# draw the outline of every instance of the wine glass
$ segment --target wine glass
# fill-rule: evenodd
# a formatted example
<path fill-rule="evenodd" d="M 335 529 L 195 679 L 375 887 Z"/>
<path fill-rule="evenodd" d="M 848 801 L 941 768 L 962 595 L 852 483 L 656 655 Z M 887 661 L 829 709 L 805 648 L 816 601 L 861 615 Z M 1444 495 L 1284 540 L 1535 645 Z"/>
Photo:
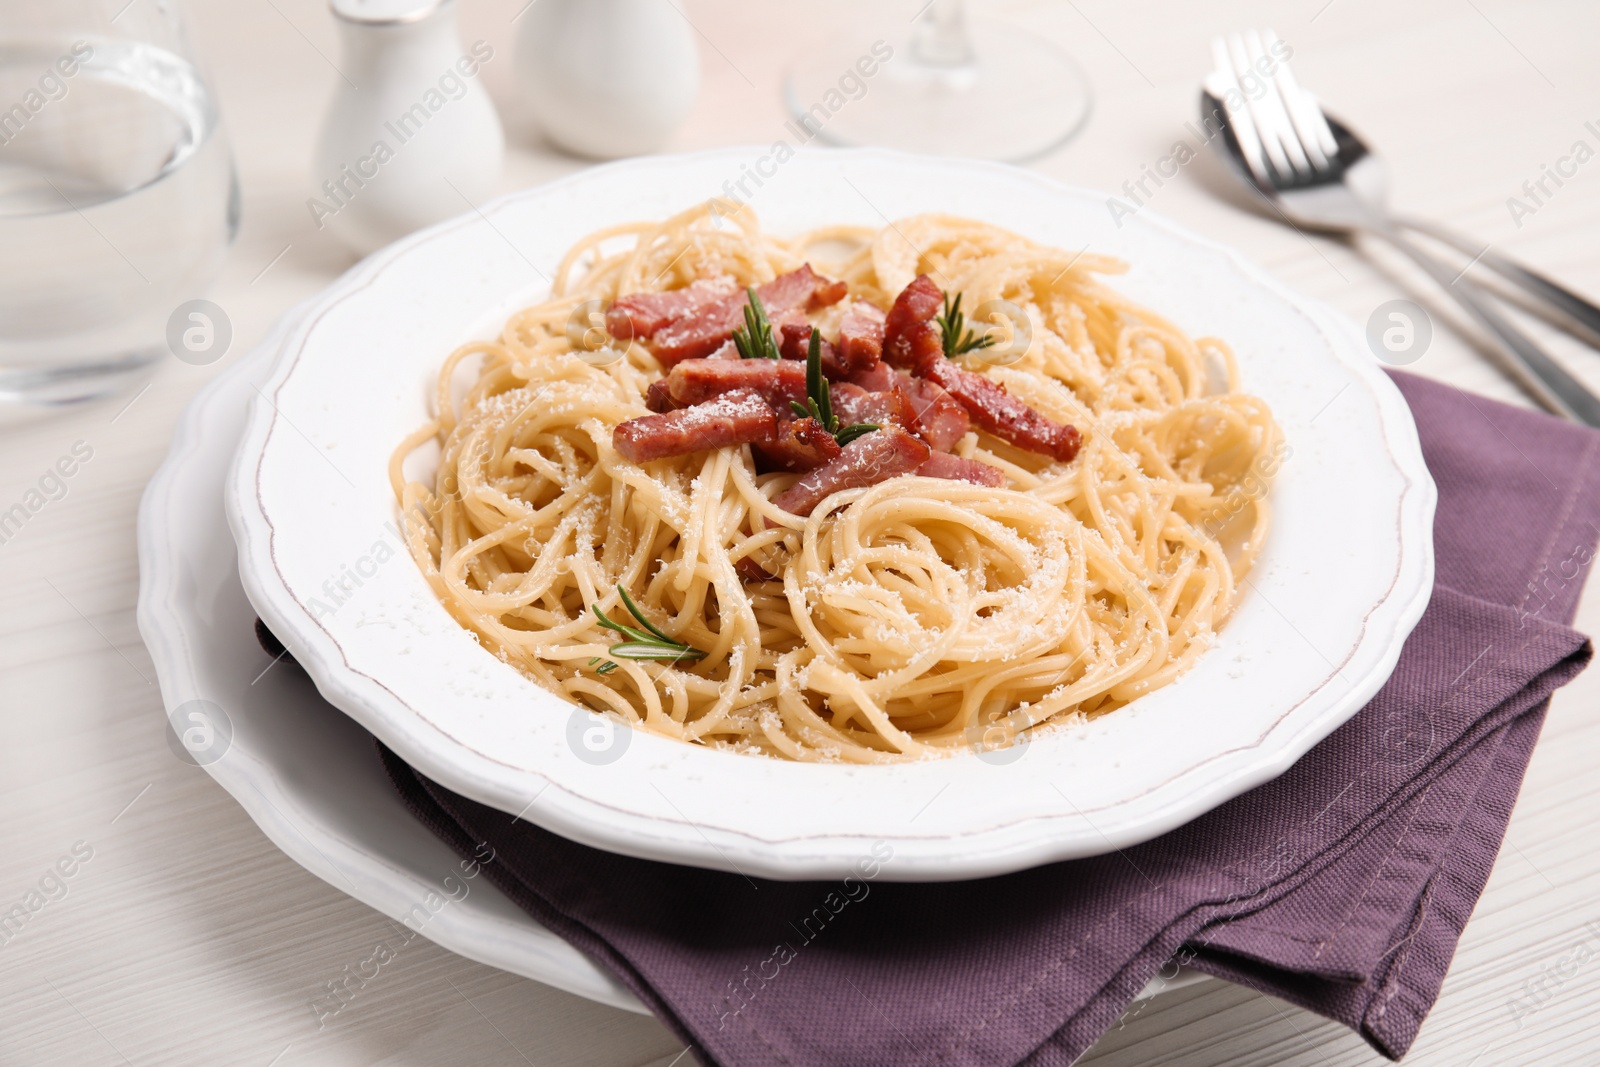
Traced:
<path fill-rule="evenodd" d="M 985 20 L 968 20 L 964 0 L 933 0 L 914 18 L 908 40 L 887 43 L 895 50 L 867 82 L 865 93 L 833 109 L 823 102 L 839 98 L 841 76 L 848 76 L 864 56 L 875 55 L 865 26 L 819 52 L 804 55 L 791 69 L 785 82 L 785 102 L 792 116 L 821 140 L 836 145 L 874 145 L 916 152 L 1019 162 L 1038 158 L 1061 146 L 1081 129 L 1090 111 L 1092 94 L 1082 70 L 1067 54 L 1034 35 Z"/>

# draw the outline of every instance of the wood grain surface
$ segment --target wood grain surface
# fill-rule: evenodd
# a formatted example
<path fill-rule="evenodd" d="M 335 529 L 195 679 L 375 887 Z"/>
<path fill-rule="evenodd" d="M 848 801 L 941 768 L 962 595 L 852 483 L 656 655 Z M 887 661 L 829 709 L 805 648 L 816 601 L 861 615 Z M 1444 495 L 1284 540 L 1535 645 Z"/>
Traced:
<path fill-rule="evenodd" d="M 654 1020 L 599 1006 L 460 958 L 418 938 L 345 1011 L 321 1028 L 309 1004 L 394 929 L 388 920 L 309 874 L 278 852 L 204 772 L 176 760 L 164 744 L 162 702 L 133 618 L 138 579 L 133 528 L 140 491 L 165 453 L 179 411 L 202 384 L 261 338 L 283 311 L 321 288 L 353 262 L 307 212 L 313 137 L 338 75 L 338 43 L 330 14 L 319 0 L 193 0 L 184 7 L 229 128 L 243 187 L 243 231 L 211 296 L 233 320 L 233 351 L 214 367 L 164 361 L 144 391 L 66 413 L 5 416 L 0 424 L 0 511 L 14 502 L 78 440 L 94 449 L 68 489 L 0 548 L 0 909 L 22 900 L 65 857 L 65 889 L 0 948 L 0 1065 L 42 1065 L 643 1065 L 688 1067 L 693 1057 Z M 1387 155 L 1396 204 L 1449 223 L 1592 294 L 1600 292 L 1600 162 L 1588 162 L 1518 219 L 1507 202 L 1582 139 L 1598 149 L 1600 10 L 1591 0 L 1319 0 L 1114 3 L 1110 0 L 975 3 L 976 15 L 1006 20 L 1071 51 L 1087 70 L 1097 98 L 1085 133 L 1035 167 L 1066 182 L 1118 192 L 1186 140 L 1214 33 L 1271 24 L 1292 45 L 1298 78 Z M 1600 962 L 1564 963 L 1600 916 L 1600 853 L 1593 830 L 1600 743 L 1600 670 L 1557 694 L 1501 855 L 1435 1007 L 1406 1063 L 1419 1067 L 1600 1063 Z M 1243 250 L 1288 284 L 1331 303 L 1361 323 L 1384 301 L 1407 296 L 1433 313 L 1434 341 L 1413 371 L 1520 404 L 1521 396 L 1480 353 L 1446 303 L 1388 256 L 1297 232 L 1241 206 L 1209 151 L 1149 195 L 1151 209 Z M 778 88 L 785 63 L 865 11 L 901 35 L 919 3 L 672 0 L 696 28 L 705 63 L 702 95 L 672 149 L 773 141 L 784 123 Z M 1381 1062 L 1353 1033 L 1284 1003 L 1210 979 L 1133 1010 L 1081 1061 L 1103 1067 L 1140 1065 L 1350 1067 Z M 483 74 L 511 131 L 502 189 L 517 189 L 584 166 L 541 145 L 516 100 L 512 21 L 528 0 L 461 0 L 463 36 L 496 49 Z M 1541 330 L 1569 366 L 1600 388 L 1600 355 Z M 1589 589 L 1578 622 L 1588 633 L 1600 626 L 1600 588 Z M 1537 990 L 1536 1011 L 1513 1009 Z"/>

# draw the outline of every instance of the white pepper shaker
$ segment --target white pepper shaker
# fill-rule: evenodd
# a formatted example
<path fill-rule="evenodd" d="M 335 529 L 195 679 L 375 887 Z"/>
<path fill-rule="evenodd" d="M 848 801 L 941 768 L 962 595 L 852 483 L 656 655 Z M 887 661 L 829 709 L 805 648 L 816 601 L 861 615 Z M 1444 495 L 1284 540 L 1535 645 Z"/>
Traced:
<path fill-rule="evenodd" d="M 481 68 L 495 58 L 495 50 L 483 40 L 464 47 L 457 29 L 455 0 L 330 0 L 343 40 L 337 93 L 327 113 L 315 153 L 313 195 L 306 204 L 314 222 L 363 255 L 427 225 L 469 211 L 495 191 L 503 162 L 504 137 L 500 121 L 480 79 Z"/>
<path fill-rule="evenodd" d="M 524 16 L 518 39 L 518 71 L 530 109 L 547 137 L 562 149 L 594 158 L 616 158 L 658 150 L 682 122 L 698 96 L 701 64 L 693 30 L 670 0 L 538 0 Z"/>

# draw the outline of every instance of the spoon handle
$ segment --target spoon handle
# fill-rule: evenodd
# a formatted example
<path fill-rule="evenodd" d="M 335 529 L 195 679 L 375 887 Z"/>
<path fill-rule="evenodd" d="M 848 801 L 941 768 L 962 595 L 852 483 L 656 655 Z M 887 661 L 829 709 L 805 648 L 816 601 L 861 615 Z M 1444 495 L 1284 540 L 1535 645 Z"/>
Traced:
<path fill-rule="evenodd" d="M 1551 411 L 1592 427 L 1600 427 L 1600 399 L 1558 364 L 1499 312 L 1475 284 L 1463 277 L 1452 275 L 1450 269 L 1392 226 L 1377 226 L 1374 231 L 1411 259 L 1438 282 L 1461 306 L 1474 321 L 1497 340 L 1510 370 L 1528 392 Z"/>
<path fill-rule="evenodd" d="M 1393 220 L 1404 226 L 1454 248 L 1522 288 L 1538 300 L 1561 313 L 1552 321 L 1595 348 L 1600 348 L 1600 308 L 1584 297 L 1486 246 L 1481 251 L 1464 236 L 1425 220 L 1406 217 Z"/>

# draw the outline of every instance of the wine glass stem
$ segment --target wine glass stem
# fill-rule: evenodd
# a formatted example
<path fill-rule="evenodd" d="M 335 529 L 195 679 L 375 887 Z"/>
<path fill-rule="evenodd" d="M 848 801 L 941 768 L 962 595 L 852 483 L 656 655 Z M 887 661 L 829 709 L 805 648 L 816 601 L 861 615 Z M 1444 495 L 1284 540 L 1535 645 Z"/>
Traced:
<path fill-rule="evenodd" d="M 975 54 L 966 24 L 964 0 L 934 0 L 917 20 L 911 43 L 912 62 L 922 66 L 946 69 L 970 66 L 975 60 Z"/>

